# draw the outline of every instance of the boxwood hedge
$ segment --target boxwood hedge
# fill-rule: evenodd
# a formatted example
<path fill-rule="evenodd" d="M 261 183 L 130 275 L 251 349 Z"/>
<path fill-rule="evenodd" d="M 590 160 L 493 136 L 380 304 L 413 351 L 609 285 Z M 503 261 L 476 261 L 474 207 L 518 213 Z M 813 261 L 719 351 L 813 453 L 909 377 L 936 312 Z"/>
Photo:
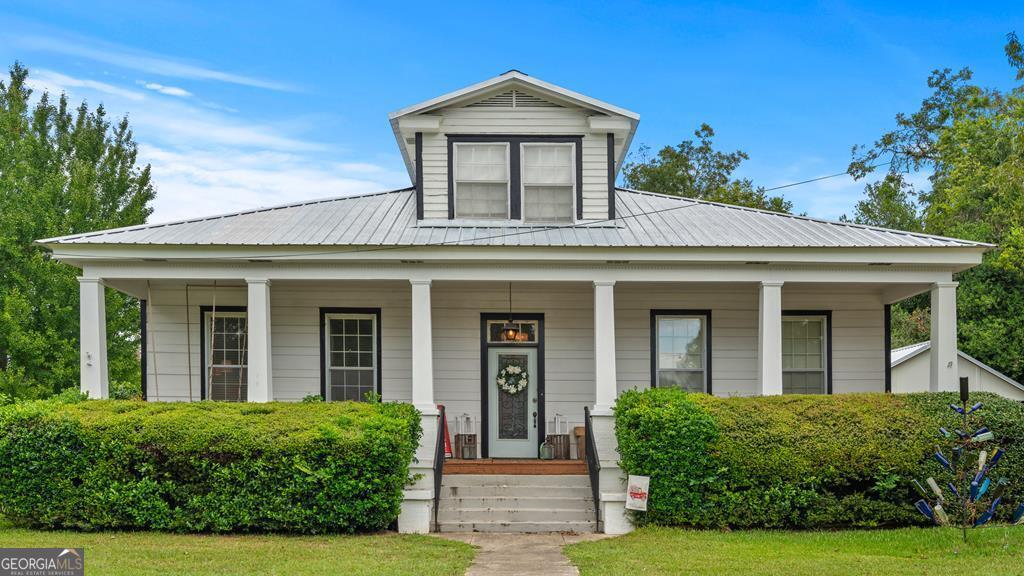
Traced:
<path fill-rule="evenodd" d="M 636 517 L 640 523 L 702 527 L 777 528 L 875 527 L 920 524 L 922 520 L 914 508 L 910 478 L 941 477 L 937 464 L 929 456 L 938 442 L 937 427 L 958 427 L 947 404 L 957 401 L 955 394 L 857 394 L 826 396 L 793 395 L 749 398 L 719 398 L 667 389 L 626 392 L 616 405 L 616 433 L 624 472 L 651 476 L 649 511 Z M 1024 494 L 1024 405 L 990 394 L 972 394 L 972 401 L 985 401 L 982 417 L 1007 452 L 998 472 L 1012 481 L 1006 500 L 1017 503 Z"/>
<path fill-rule="evenodd" d="M 410 462 L 421 432 L 418 413 L 409 405 L 353 403 L 153 403 L 111 400 L 70 402 L 50 400 L 11 404 L 0 409 L 0 515 L 16 525 L 35 528 L 108 529 L 145 529 L 190 532 L 281 532 L 314 533 L 367 531 L 384 529 L 397 518 Z"/>

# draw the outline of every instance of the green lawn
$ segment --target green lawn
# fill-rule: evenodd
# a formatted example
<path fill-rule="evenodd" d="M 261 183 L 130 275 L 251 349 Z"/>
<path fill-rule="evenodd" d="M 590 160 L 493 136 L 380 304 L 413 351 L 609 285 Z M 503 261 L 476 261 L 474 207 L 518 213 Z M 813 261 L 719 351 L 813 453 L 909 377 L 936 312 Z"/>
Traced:
<path fill-rule="evenodd" d="M 746 575 L 812 576 L 829 575 L 936 576 L 973 574 L 991 576 L 1024 574 L 1024 527 L 994 526 L 969 532 L 969 543 L 963 546 L 959 532 L 951 529 L 912 529 L 828 532 L 783 532 L 761 531 L 725 532 L 656 528 L 646 528 L 622 537 L 566 546 L 565 553 L 580 569 L 583 576 L 612 575 Z"/>
<path fill-rule="evenodd" d="M 426 536 L 387 534 L 352 536 L 296 536 L 254 535 L 236 536 L 111 532 L 104 533 L 48 532 L 0 527 L 0 547 L 85 547 L 86 574 L 117 576 L 138 575 L 286 575 L 293 576 L 330 574 L 363 575 L 460 575 L 464 573 L 474 554 L 472 547 L 462 543 Z"/>

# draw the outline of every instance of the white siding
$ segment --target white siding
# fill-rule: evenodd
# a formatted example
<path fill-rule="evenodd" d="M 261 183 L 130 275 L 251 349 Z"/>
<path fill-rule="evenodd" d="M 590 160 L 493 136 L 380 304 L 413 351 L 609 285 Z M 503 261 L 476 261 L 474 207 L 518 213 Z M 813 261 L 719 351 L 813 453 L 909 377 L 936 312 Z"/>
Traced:
<path fill-rule="evenodd" d="M 424 217 L 428 219 L 443 219 L 448 217 L 448 179 L 447 134 L 569 135 L 583 136 L 581 156 L 583 165 L 583 214 L 585 219 L 603 219 L 608 217 L 607 133 L 590 133 L 587 119 L 593 112 L 573 107 L 543 108 L 485 108 L 457 107 L 431 112 L 442 117 L 441 133 L 423 135 L 423 165 Z M 415 155 L 415 147 L 407 144 L 410 155 Z M 616 153 L 621 147 L 621 138 L 616 141 Z"/>
<path fill-rule="evenodd" d="M 930 350 L 926 350 L 892 368 L 892 392 L 897 393 L 924 392 L 929 390 L 930 374 Z M 1009 383 L 963 357 L 958 355 L 958 373 L 960 377 L 968 377 L 970 389 L 974 391 L 992 392 L 1017 401 L 1024 401 L 1024 390 Z"/>
<path fill-rule="evenodd" d="M 276 283 L 271 284 L 274 398 L 295 401 L 320 391 L 319 307 L 381 308 L 383 395 L 386 400 L 410 401 L 411 395 L 410 285 L 406 282 Z M 754 284 L 656 284 L 620 283 L 615 288 L 618 390 L 650 386 L 650 310 L 655 309 L 711 309 L 712 316 L 713 393 L 721 396 L 754 394 L 756 390 L 757 320 L 757 290 Z M 582 421 L 583 406 L 594 402 L 593 287 L 588 283 L 518 283 L 513 286 L 513 310 L 519 313 L 544 313 L 546 414 L 549 420 L 558 412 L 575 424 Z M 508 286 L 503 283 L 435 282 L 432 288 L 435 400 L 446 405 L 450 417 L 466 413 L 480 421 L 480 313 L 508 311 Z M 833 310 L 833 386 L 835 392 L 882 391 L 884 379 L 882 304 L 877 292 L 792 286 L 783 288 L 784 309 Z M 189 397 L 185 293 L 184 286 L 153 285 L 149 322 L 148 393 L 152 400 L 200 399 L 199 306 L 213 304 L 213 290 L 204 286 L 189 289 L 192 391 Z M 245 305 L 245 287 L 218 287 L 216 296 L 218 306 Z"/>

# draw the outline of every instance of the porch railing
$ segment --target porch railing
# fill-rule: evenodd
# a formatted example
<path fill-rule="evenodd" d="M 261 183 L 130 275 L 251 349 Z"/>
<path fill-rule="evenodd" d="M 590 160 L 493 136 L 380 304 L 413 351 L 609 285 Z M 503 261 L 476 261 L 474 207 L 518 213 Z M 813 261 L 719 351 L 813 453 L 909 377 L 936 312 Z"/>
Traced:
<path fill-rule="evenodd" d="M 592 420 L 589 407 L 585 405 L 584 409 L 585 439 L 585 458 L 592 490 L 592 494 L 595 511 L 596 521 L 600 524 L 600 489 L 599 480 L 600 466 L 596 444 L 593 431 Z"/>
<path fill-rule="evenodd" d="M 433 521 L 435 527 L 437 524 L 438 511 L 443 475 L 443 470 L 445 459 L 445 432 L 446 424 L 445 409 L 443 405 L 438 405 L 439 415 L 438 414 L 437 433 L 435 451 L 435 458 L 433 467 L 434 481 L 433 508 Z"/>

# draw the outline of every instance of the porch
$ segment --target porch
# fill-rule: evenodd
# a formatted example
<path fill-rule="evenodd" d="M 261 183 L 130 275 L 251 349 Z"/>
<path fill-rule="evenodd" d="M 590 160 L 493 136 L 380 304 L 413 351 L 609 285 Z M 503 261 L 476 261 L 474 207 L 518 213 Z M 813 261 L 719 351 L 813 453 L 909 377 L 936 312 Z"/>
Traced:
<path fill-rule="evenodd" d="M 479 441 L 478 457 L 511 456 L 532 459 L 558 414 L 569 431 L 584 424 L 584 407 L 591 407 L 599 470 L 597 496 L 605 531 L 629 530 L 623 511 L 624 487 L 617 465 L 611 407 L 620 391 L 657 385 L 664 378 L 718 395 L 782 394 L 794 383 L 792 358 L 798 351 L 784 349 L 784 319 L 820 317 L 820 393 L 886 391 L 888 360 L 887 307 L 890 302 L 930 289 L 934 305 L 933 348 L 955 357 L 955 285 L 946 273 L 895 270 L 848 272 L 811 271 L 767 274 L 765 267 L 751 265 L 737 271 L 682 268 L 655 270 L 610 265 L 599 280 L 581 278 L 580 269 L 538 271 L 529 267 L 469 271 L 453 267 L 432 277 L 342 279 L 340 270 L 299 278 L 277 269 L 273 278 L 218 269 L 169 271 L 155 265 L 150 277 L 90 276 L 82 277 L 82 388 L 95 398 L 107 396 L 102 288 L 105 284 L 144 299 L 145 395 L 151 401 L 189 401 L 208 399 L 253 401 L 296 401 L 312 395 L 333 399 L 361 399 L 367 390 L 380 394 L 384 401 L 412 402 L 423 414 L 424 435 L 413 472 L 423 476 L 408 492 L 401 527 L 412 532 L 428 529 L 437 489 L 433 475 L 438 422 L 436 404 L 444 404 L 451 423 L 459 416 L 469 417 Z M 528 434 L 520 453 L 495 453 L 503 439 L 493 425 L 500 418 L 494 399 L 493 349 L 536 349 L 535 403 L 518 412 Z M 504 324 L 510 310 L 515 323 L 535 322 L 536 335 L 525 342 L 494 342 L 490 323 Z M 661 319 L 693 321 L 696 332 L 687 336 L 681 351 L 661 332 Z M 941 365 L 929 377 L 932 390 L 954 388 L 956 372 Z M 686 370 L 673 370 L 660 359 L 663 352 L 686 363 Z M 236 355 L 226 354 L 213 344 L 233 341 Z M 344 346 L 348 335 L 360 341 L 352 351 Z M 348 332 L 346 320 L 369 323 Z M 573 441 L 569 458 L 576 458 L 579 448 Z M 240 336 L 232 341 L 217 329 Z"/>

